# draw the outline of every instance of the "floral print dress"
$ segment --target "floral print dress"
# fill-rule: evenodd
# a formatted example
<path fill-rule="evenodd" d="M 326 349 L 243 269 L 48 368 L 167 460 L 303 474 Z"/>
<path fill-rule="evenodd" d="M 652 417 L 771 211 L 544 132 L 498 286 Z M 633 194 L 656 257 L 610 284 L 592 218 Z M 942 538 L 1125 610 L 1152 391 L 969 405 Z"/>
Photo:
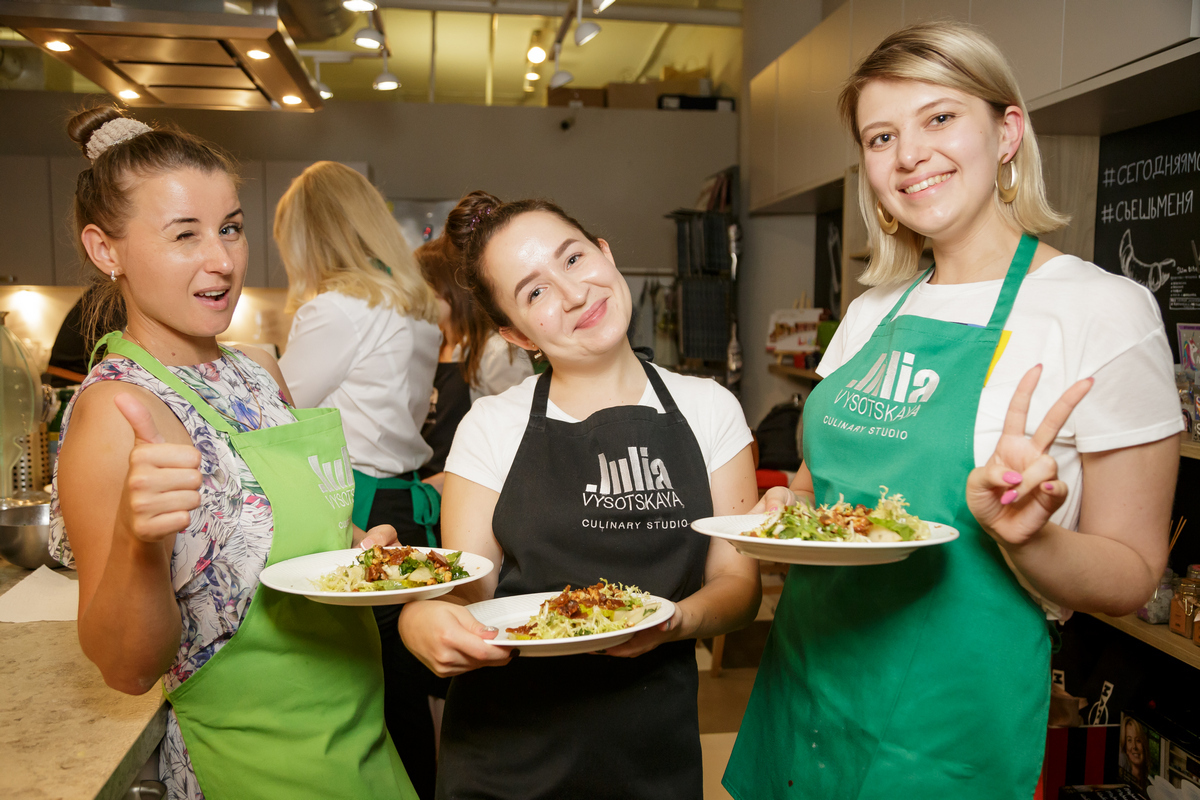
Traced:
<path fill-rule="evenodd" d="M 233 450 L 228 435 L 212 427 L 187 401 L 132 360 L 113 356 L 96 365 L 68 406 L 62 421 L 60 442 L 66 438 L 75 399 L 97 381 L 122 381 L 148 389 L 167 405 L 184 426 L 202 456 L 201 506 L 191 512 L 190 525 L 176 536 L 171 563 L 171 578 L 182 621 L 181 643 L 174 662 L 163 678 L 165 688 L 171 692 L 204 665 L 237 631 L 254 594 L 272 542 L 273 518 L 269 501 L 245 463 Z M 169 370 L 219 412 L 232 418 L 242 430 L 258 427 L 260 405 L 263 428 L 296 421 L 273 378 L 265 369 L 239 351 L 226 351 L 220 360 Z M 160 753 L 160 774 L 171 800 L 202 800 L 203 796 L 191 765 L 177 719 L 171 711 Z M 52 485 L 50 553 L 64 565 L 75 566 L 60 508 L 56 467 Z"/>

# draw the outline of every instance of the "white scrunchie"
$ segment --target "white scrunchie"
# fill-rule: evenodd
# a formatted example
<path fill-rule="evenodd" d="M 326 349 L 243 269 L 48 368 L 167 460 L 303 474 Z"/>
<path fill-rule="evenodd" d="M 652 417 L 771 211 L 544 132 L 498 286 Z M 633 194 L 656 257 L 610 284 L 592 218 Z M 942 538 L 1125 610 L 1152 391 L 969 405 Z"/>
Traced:
<path fill-rule="evenodd" d="M 153 130 L 150 126 L 133 119 L 121 117 L 109 121 L 101 126 L 90 136 L 86 145 L 86 151 L 90 160 L 94 161 L 104 152 L 112 146 Z"/>

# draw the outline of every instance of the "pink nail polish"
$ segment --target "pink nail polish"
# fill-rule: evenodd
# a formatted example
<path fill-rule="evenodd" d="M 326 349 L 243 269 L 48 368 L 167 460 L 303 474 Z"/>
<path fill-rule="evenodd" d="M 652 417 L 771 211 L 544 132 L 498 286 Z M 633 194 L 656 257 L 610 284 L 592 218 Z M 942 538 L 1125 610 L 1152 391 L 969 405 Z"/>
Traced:
<path fill-rule="evenodd" d="M 1054 491 L 1054 484 L 1047 482 L 1042 485 L 1043 490 L 1049 493 Z"/>
<path fill-rule="evenodd" d="M 1010 470 L 1002 476 L 1004 481 L 1010 484 L 1019 484 L 1022 480 L 1021 474 Z"/>
<path fill-rule="evenodd" d="M 1016 499 L 1018 494 L 1016 490 L 1010 489 L 1003 494 L 1000 499 L 1001 505 L 1007 505 L 1012 503 Z"/>

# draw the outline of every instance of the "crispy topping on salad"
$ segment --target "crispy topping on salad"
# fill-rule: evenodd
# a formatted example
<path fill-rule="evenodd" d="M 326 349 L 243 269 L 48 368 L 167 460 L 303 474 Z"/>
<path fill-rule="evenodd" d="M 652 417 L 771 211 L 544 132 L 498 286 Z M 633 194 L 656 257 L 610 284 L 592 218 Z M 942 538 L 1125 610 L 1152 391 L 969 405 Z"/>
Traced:
<path fill-rule="evenodd" d="M 660 608 L 658 603 L 646 603 L 651 596 L 636 587 L 610 583 L 603 580 L 593 586 L 574 590 L 568 585 L 562 593 L 543 602 L 537 614 L 525 625 L 506 629 L 512 638 L 525 640 L 566 638 L 618 631 L 634 626 Z"/>
<path fill-rule="evenodd" d="M 430 586 L 470 576 L 468 571 L 459 565 L 461 551 L 444 555 L 433 550 L 426 552 L 407 546 L 388 548 L 377 545 L 357 555 L 355 564 L 338 568 L 313 582 L 322 590 L 334 592 L 385 591 Z"/>
<path fill-rule="evenodd" d="M 852 506 L 842 498 L 832 506 L 823 504 L 815 508 L 800 502 L 774 512 L 759 526 L 742 534 L 751 537 L 839 542 L 888 542 L 930 539 L 930 525 L 907 512 L 908 504 L 900 493 L 888 495 L 886 486 L 881 486 L 881 497 L 874 509 L 870 509 L 861 504 Z"/>

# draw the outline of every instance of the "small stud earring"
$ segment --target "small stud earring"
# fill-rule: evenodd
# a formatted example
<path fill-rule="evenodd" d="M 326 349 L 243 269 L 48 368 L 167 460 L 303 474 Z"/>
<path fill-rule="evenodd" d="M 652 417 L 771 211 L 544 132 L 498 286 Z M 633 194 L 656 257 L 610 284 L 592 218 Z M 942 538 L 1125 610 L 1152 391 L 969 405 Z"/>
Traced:
<path fill-rule="evenodd" d="M 116 280 L 116 274 L 115 270 L 111 270 L 110 275 L 111 281 L 115 282 Z"/>

